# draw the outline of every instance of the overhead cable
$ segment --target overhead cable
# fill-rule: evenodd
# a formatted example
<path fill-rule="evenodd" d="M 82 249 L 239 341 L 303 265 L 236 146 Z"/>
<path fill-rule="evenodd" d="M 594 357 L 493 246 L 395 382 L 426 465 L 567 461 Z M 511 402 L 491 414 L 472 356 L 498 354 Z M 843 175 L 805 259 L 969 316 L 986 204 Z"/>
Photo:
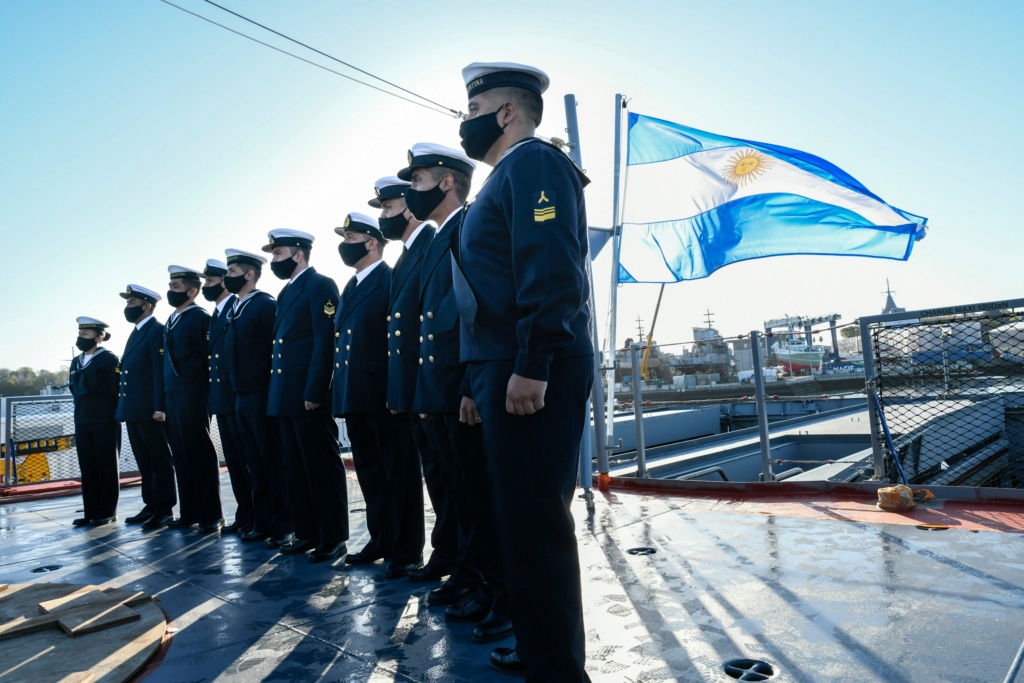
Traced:
<path fill-rule="evenodd" d="M 390 86 L 442 109 L 447 110 L 453 117 L 464 118 L 463 113 L 434 101 L 358 67 L 351 64 L 269 27 L 210 0 L 203 0 L 209 4 L 285 39 L 306 48 L 343 65 Z"/>
<path fill-rule="evenodd" d="M 463 113 L 452 110 L 441 105 L 432 106 L 406 97 L 340 72 L 260 40 L 180 6 L 168 0 L 159 0 L 165 4 L 171 6 L 197 18 L 224 29 L 237 35 L 281 53 L 351 81 L 382 93 L 441 114 L 461 117 Z"/>

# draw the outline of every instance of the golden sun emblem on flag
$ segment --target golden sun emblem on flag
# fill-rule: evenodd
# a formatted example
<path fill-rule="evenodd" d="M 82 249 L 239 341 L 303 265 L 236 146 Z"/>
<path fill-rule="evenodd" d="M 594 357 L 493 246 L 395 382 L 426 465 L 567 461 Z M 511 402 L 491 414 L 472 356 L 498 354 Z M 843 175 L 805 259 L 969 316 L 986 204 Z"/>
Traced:
<path fill-rule="evenodd" d="M 769 171 L 776 161 L 773 157 L 753 149 L 747 148 L 738 152 L 729 158 L 722 173 L 723 177 L 734 186 L 743 186 L 755 180 Z"/>

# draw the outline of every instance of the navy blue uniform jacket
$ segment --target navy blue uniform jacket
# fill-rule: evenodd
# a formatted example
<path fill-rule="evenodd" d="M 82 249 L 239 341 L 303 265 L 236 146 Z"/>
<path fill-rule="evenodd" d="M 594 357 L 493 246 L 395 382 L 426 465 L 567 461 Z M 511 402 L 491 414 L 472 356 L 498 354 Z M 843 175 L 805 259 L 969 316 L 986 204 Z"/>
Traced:
<path fill-rule="evenodd" d="M 392 270 L 390 266 L 382 262 L 371 271 L 362 282 L 347 294 L 336 315 L 334 338 L 334 356 L 333 415 L 338 416 L 386 412 L 388 363 L 386 338 L 387 330 L 386 312 L 389 304 Z"/>
<path fill-rule="evenodd" d="M 457 294 L 462 317 L 461 358 L 464 362 L 514 359 L 514 373 L 527 378 L 546 381 L 553 358 L 593 355 L 589 329 L 589 285 L 584 268 L 588 249 L 587 222 L 582 191 L 588 180 L 562 151 L 535 138 L 522 142 L 498 163 L 468 211 L 461 231 L 456 258 L 464 280 L 456 276 L 455 286 L 470 289 Z M 475 308 L 465 304 L 475 299 Z"/>
<path fill-rule="evenodd" d="M 435 230 L 430 224 L 424 225 L 408 250 L 403 246 L 403 254 L 392 273 L 390 303 L 387 312 L 388 354 L 387 407 L 392 410 L 408 411 L 412 408 L 417 376 L 420 336 L 420 324 L 418 320 L 421 270 L 424 255 L 434 238 Z"/>
<path fill-rule="evenodd" d="M 447 219 L 424 255 L 420 281 L 420 348 L 415 396 L 413 407 L 414 412 L 433 414 L 458 412 L 461 400 L 460 386 L 464 373 L 464 365 L 460 362 L 459 335 L 459 315 L 452 286 L 452 273 L 451 252 L 453 236 L 457 235 L 465 211 L 461 207 Z"/>
<path fill-rule="evenodd" d="M 113 421 L 119 397 L 117 368 L 118 360 L 116 355 L 102 347 L 97 350 L 89 364 L 83 368 L 81 364 L 84 353 L 77 356 L 71 362 L 69 377 L 69 387 L 74 397 L 74 420 L 76 425 L 99 424 Z"/>
<path fill-rule="evenodd" d="M 277 313 L 273 330 L 272 363 L 269 375 L 268 415 L 279 417 L 299 417 L 307 415 L 304 403 L 309 402 L 324 405 L 330 401 L 330 387 L 332 376 L 332 350 L 334 319 L 339 299 L 338 288 L 333 279 L 320 274 L 310 266 L 297 280 L 287 285 L 278 297 Z"/>
<path fill-rule="evenodd" d="M 164 325 L 153 319 L 140 329 L 132 331 L 121 358 L 120 367 L 119 398 L 116 416 L 117 421 L 140 422 L 150 421 L 154 412 L 165 412 L 165 404 L 163 357 Z"/>
<path fill-rule="evenodd" d="M 274 342 L 274 328 L 277 311 L 277 302 L 270 294 L 256 290 L 252 297 L 241 303 L 237 312 L 231 311 L 227 334 L 228 338 L 227 345 L 228 352 L 232 354 L 231 365 L 231 383 L 237 393 L 265 393 L 269 388 Z"/>
<path fill-rule="evenodd" d="M 206 392 L 209 384 L 209 374 L 207 362 L 207 336 L 209 329 L 210 316 L 205 310 L 194 305 L 185 309 L 176 319 L 165 326 L 164 337 L 164 389 L 166 393 L 193 392 L 199 391 Z"/>
<path fill-rule="evenodd" d="M 225 415 L 234 413 L 234 395 L 230 375 L 230 349 L 227 345 L 227 323 L 231 308 L 235 300 L 235 295 L 230 295 L 225 301 L 220 313 L 215 317 L 211 316 L 208 335 L 209 410 L 212 415 Z"/>

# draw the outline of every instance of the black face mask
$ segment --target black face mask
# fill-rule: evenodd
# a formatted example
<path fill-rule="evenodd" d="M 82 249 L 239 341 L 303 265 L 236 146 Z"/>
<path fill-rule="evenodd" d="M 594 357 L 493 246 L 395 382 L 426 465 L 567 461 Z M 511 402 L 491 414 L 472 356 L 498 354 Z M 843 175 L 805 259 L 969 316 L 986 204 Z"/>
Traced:
<path fill-rule="evenodd" d="M 177 308 L 187 302 L 189 298 L 188 292 L 179 292 L 171 290 L 168 290 L 167 295 L 167 300 L 170 306 Z"/>
<path fill-rule="evenodd" d="M 384 237 L 388 240 L 397 240 L 401 239 L 409 223 L 408 219 L 405 216 L 404 212 L 395 216 L 379 219 L 379 226 Z"/>
<path fill-rule="evenodd" d="M 216 301 L 225 290 L 224 286 L 221 282 L 215 285 L 204 287 L 201 289 L 204 299 L 211 302 Z"/>
<path fill-rule="evenodd" d="M 464 121 L 460 124 L 461 145 L 469 158 L 481 161 L 493 145 L 503 134 L 505 128 L 498 124 L 497 118 L 500 108 L 491 114 L 478 116 Z"/>
<path fill-rule="evenodd" d="M 95 338 L 92 339 L 79 337 L 76 340 L 76 346 L 79 350 L 83 352 L 87 352 L 94 349 L 97 345 L 97 339 Z"/>
<path fill-rule="evenodd" d="M 136 323 L 143 315 L 143 306 L 129 306 L 124 309 L 124 315 L 127 321 L 131 323 Z"/>
<path fill-rule="evenodd" d="M 232 276 L 228 275 L 224 276 L 224 285 L 228 292 L 234 294 L 238 294 L 245 285 L 246 281 L 244 272 L 242 275 Z"/>
<path fill-rule="evenodd" d="M 280 279 L 285 280 L 290 278 L 298 265 L 296 261 L 289 257 L 280 261 L 273 261 L 269 264 L 274 275 Z"/>
<path fill-rule="evenodd" d="M 341 242 L 338 247 L 339 254 L 344 264 L 350 267 L 354 267 L 362 258 L 366 256 L 368 252 L 366 246 L 367 242 Z"/>
<path fill-rule="evenodd" d="M 429 217 L 445 198 L 446 192 L 440 189 L 439 184 L 429 190 L 418 191 L 410 188 L 406 189 L 406 203 L 408 208 L 415 218 L 420 221 L 426 221 Z"/>

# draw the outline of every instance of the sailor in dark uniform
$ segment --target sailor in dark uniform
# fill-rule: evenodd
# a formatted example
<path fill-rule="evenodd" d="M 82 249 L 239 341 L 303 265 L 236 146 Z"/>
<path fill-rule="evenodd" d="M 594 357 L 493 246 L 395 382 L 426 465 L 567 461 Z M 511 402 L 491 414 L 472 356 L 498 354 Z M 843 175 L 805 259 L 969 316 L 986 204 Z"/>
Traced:
<path fill-rule="evenodd" d="M 97 526 L 116 521 L 116 511 L 119 492 L 119 469 L 120 425 L 115 418 L 118 396 L 118 358 L 100 345 L 110 338 L 106 323 L 90 317 L 79 317 L 76 346 L 82 352 L 72 360 L 69 377 L 69 387 L 74 398 L 75 445 L 81 476 L 84 516 L 71 522 L 76 526 L 90 525 Z"/>
<path fill-rule="evenodd" d="M 456 209 L 460 211 L 468 195 L 474 163 L 460 151 L 432 143 L 417 143 L 410 149 L 407 167 L 398 172 L 398 177 L 410 181 L 411 187 L 406 193 L 405 201 L 415 218 L 432 221 L 442 227 L 425 251 L 417 296 L 416 320 L 420 321 L 414 366 L 417 370 L 413 405 L 415 413 L 425 415 L 421 423 L 428 433 L 428 440 L 438 462 L 435 469 L 443 475 L 439 487 L 446 495 L 449 524 L 455 527 L 457 548 L 450 556 L 447 568 L 452 575 L 443 585 L 429 594 L 427 603 L 433 606 L 448 605 L 466 596 L 477 582 L 475 573 L 456 570 L 452 559 L 464 564 L 468 512 L 462 505 L 464 491 L 457 475 L 449 444 L 436 442 L 437 431 L 444 428 L 435 423 L 441 412 L 438 405 L 449 388 L 457 394 L 462 373 L 456 344 L 451 355 L 446 355 L 445 335 L 441 328 L 457 327 L 457 312 L 453 302 L 450 308 L 451 315 L 441 321 L 441 311 L 422 307 L 423 282 L 434 276 L 440 256 L 443 247 L 443 241 L 450 238 L 452 222 L 445 222 Z M 453 414 L 457 417 L 459 396 L 451 396 L 447 402 L 455 404 Z M 450 264 L 445 262 L 449 289 L 451 284 Z M 451 381 L 445 371 L 459 375 Z M 433 556 L 426 569 L 436 562 Z"/>
<path fill-rule="evenodd" d="M 280 548 L 283 554 L 309 554 L 310 562 L 326 561 L 345 555 L 349 533 L 346 473 L 340 454 L 337 425 L 330 413 L 334 322 L 339 296 L 335 282 L 308 265 L 314 236 L 302 231 L 283 229 L 269 231 L 269 243 L 262 251 L 273 253 L 270 268 L 276 277 L 289 281 L 278 297 L 268 399 L 268 415 L 277 418 L 294 527 L 296 539 Z"/>
<path fill-rule="evenodd" d="M 387 407 L 394 414 L 400 414 L 407 419 L 410 435 L 402 441 L 414 443 L 419 463 L 410 462 L 410 453 L 395 453 L 395 463 L 403 463 L 411 486 L 413 481 L 420 487 L 420 462 L 435 518 L 430 538 L 432 553 L 426 565 L 409 569 L 408 579 L 412 581 L 436 581 L 449 574 L 454 566 L 458 549 L 458 527 L 452 502 L 444 485 L 442 466 L 439 456 L 432 447 L 419 414 L 411 410 L 416 383 L 420 324 L 418 320 L 419 282 L 423 256 L 435 233 L 434 226 L 415 218 L 406 205 L 405 194 L 410 182 L 393 176 L 379 179 L 375 184 L 375 197 L 368 202 L 370 206 L 381 209 L 379 224 L 385 239 L 402 244 L 402 252 L 393 269 L 387 320 L 388 375 Z"/>
<path fill-rule="evenodd" d="M 153 311 L 161 296 L 152 290 L 131 283 L 120 296 L 126 300 L 125 317 L 134 327 L 126 343 L 119 367 L 119 398 L 115 419 L 125 423 L 130 445 L 141 475 L 141 491 L 144 507 L 140 512 L 125 519 L 128 524 L 140 523 L 144 530 L 159 529 L 172 521 L 172 509 L 176 503 L 175 478 L 165 425 L 165 398 L 163 374 L 164 334 L 165 326 L 153 318 Z"/>
<path fill-rule="evenodd" d="M 164 336 L 164 389 L 166 394 L 168 438 L 174 463 L 180 503 L 178 519 L 171 522 L 169 526 L 185 529 L 198 524 L 200 532 L 206 534 L 218 531 L 224 524 L 221 508 L 218 456 L 210 436 L 210 417 L 207 410 L 208 390 L 207 340 L 210 316 L 194 302 L 201 285 L 199 272 L 182 266 L 168 266 L 169 278 L 168 303 L 175 308 L 167 321 Z"/>
<path fill-rule="evenodd" d="M 583 190 L 588 181 L 561 150 L 534 137 L 543 112 L 542 94 L 550 80 L 536 68 L 507 63 L 473 64 L 463 69 L 468 98 L 468 119 L 460 125 L 463 150 L 494 168 L 466 215 L 455 254 L 454 286 L 461 317 L 461 359 L 468 362 L 474 407 L 467 406 L 462 419 L 480 422 L 516 647 L 494 649 L 489 664 L 500 671 L 525 675 L 528 681 L 587 682 L 579 561 L 570 505 L 575 491 L 579 452 L 593 372 L 586 267 L 588 245 Z"/>
<path fill-rule="evenodd" d="M 348 215 L 343 226 L 334 230 L 345 238 L 338 248 L 342 261 L 357 271 L 345 286 L 335 319 L 333 401 L 334 415 L 345 419 L 358 481 L 366 503 L 366 518 L 370 540 L 361 550 L 345 559 L 350 564 L 363 564 L 387 557 L 391 560 L 385 571 L 385 578 L 399 578 L 420 564 L 424 542 L 423 500 L 418 461 L 407 416 L 392 413 L 387 409 L 388 373 L 387 315 L 393 271 L 381 258 L 386 242 L 376 220 L 366 215 L 352 212 Z"/>
<path fill-rule="evenodd" d="M 508 636 L 512 632 L 507 607 L 498 585 L 500 567 L 487 488 L 479 426 L 459 423 L 459 413 L 466 371 L 459 358 L 459 316 L 452 288 L 451 241 L 461 223 L 475 165 L 462 151 L 434 145 L 413 146 L 413 161 L 400 175 L 408 175 L 412 183 L 406 198 L 418 215 L 439 225 L 437 235 L 424 256 L 420 284 L 420 360 L 413 410 L 430 416 L 425 422 L 436 450 L 442 455 L 447 489 L 453 499 L 462 533 L 458 567 L 442 586 L 429 593 L 428 605 L 450 605 L 446 611 L 447 621 L 479 622 L 473 633 L 474 642 L 491 642 Z"/>
<path fill-rule="evenodd" d="M 215 417 L 222 450 L 227 467 L 233 495 L 237 503 L 234 521 L 223 530 L 232 533 L 251 527 L 253 522 L 252 488 L 248 469 L 241 452 L 235 417 L 235 397 L 230 375 L 230 357 L 226 350 L 227 327 L 228 315 L 236 297 L 226 289 L 224 283 L 227 267 L 225 263 L 216 259 L 209 259 L 201 276 L 205 281 L 201 291 L 204 299 L 215 304 L 210 319 L 207 349 L 209 380 L 209 413 Z"/>
<path fill-rule="evenodd" d="M 240 450 L 248 468 L 251 488 L 249 494 L 254 510 L 253 524 L 240 532 L 240 538 L 247 542 L 266 541 L 272 547 L 280 547 L 291 542 L 294 537 L 286 486 L 282 485 L 279 476 L 281 470 L 278 426 L 275 419 L 267 416 L 267 404 L 277 303 L 273 296 L 256 288 L 267 260 L 260 255 L 236 249 L 226 249 L 227 274 L 224 279 L 225 286 L 236 298 L 226 312 L 228 317 L 224 348 L 229 360 L 231 383 L 235 391 L 235 418 Z"/>

